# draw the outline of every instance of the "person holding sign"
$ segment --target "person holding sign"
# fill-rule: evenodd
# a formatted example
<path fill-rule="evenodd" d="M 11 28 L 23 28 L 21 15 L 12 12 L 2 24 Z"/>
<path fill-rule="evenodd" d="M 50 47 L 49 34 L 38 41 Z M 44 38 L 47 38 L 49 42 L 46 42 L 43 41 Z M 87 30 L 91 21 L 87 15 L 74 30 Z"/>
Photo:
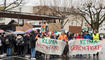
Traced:
<path fill-rule="evenodd" d="M 36 52 L 36 48 L 35 50 L 36 46 L 37 36 L 37 32 L 32 31 L 30 34 L 30 42 L 31 46 L 30 44 L 31 50 L 31 59 L 37 59 L 35 58 Z"/>
<path fill-rule="evenodd" d="M 62 31 L 61 35 L 58 37 L 58 40 L 62 40 L 66 42 L 68 42 L 68 38 L 66 34 L 65 35 L 65 31 Z"/>
<path fill-rule="evenodd" d="M 95 29 L 94 32 L 92 36 L 93 36 L 93 42 L 96 41 L 98 42 L 100 39 L 99 33 L 95 32 L 97 31 Z"/>
<path fill-rule="evenodd" d="M 58 37 L 58 40 L 62 40 L 66 42 L 67 43 L 64 49 L 63 56 L 66 57 L 69 50 L 68 43 L 68 38 L 66 34 L 65 35 L 65 31 L 62 31 L 61 35 Z"/>
<path fill-rule="evenodd" d="M 97 41 L 101 40 L 99 33 L 95 32 L 97 31 L 95 29 L 94 32 L 92 36 L 93 38 L 93 43 L 95 42 L 99 42 Z M 96 55 L 97 55 L 97 59 L 99 55 L 99 52 L 97 52 L 97 54 L 93 54 L 94 58 L 95 56 Z"/>

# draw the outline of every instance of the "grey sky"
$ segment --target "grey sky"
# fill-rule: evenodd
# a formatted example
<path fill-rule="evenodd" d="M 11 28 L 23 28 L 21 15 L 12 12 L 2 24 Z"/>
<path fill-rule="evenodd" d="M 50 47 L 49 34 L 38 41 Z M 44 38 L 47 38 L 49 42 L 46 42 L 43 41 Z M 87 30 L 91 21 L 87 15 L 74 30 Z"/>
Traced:
<path fill-rule="evenodd" d="M 56 6 L 70 7 L 71 5 L 77 7 L 78 6 L 82 6 L 80 5 L 88 1 L 92 1 L 95 2 L 96 1 L 96 3 L 94 3 L 95 5 L 99 4 L 99 2 L 103 3 L 105 6 L 105 2 L 104 4 L 105 0 L 26 0 L 25 1 L 26 4 L 24 5 L 28 6 L 32 6 L 43 5 Z M 14 1 L 12 0 L 7 0 L 8 3 Z M 0 4 L 4 3 L 3 2 L 1 2 L 5 0 L 0 0 Z M 55 1 L 58 3 L 54 4 L 54 2 Z M 44 2 L 44 3 L 43 4 L 43 2 Z"/>

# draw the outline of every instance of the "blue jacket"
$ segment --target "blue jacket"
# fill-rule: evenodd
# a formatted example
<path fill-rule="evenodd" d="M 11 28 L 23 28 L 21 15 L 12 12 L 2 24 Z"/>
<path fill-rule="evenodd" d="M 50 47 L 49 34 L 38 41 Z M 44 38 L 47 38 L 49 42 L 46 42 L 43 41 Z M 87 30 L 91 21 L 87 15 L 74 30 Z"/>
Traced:
<path fill-rule="evenodd" d="M 92 36 L 88 34 L 86 34 L 82 37 L 85 39 L 89 39 L 92 40 Z"/>

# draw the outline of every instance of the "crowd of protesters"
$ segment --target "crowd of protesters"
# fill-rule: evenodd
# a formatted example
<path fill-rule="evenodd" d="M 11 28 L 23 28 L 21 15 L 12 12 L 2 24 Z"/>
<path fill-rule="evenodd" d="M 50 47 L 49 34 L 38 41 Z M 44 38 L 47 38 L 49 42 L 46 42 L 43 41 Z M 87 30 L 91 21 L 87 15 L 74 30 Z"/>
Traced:
<path fill-rule="evenodd" d="M 36 54 L 35 46 L 36 42 L 38 39 L 36 38 L 39 38 L 50 37 L 51 39 L 64 40 L 67 44 L 64 50 L 63 56 L 66 56 L 69 50 L 68 49 L 68 42 L 69 40 L 84 39 L 88 39 L 96 41 L 101 40 L 100 36 L 95 30 L 94 33 L 89 33 L 86 31 L 87 32 L 75 33 L 67 32 L 66 34 L 64 30 L 61 31 L 61 34 L 56 35 L 54 32 L 52 32 L 48 33 L 50 32 L 40 33 L 40 30 L 35 30 L 37 31 L 33 31 L 29 33 L 30 32 L 23 34 L 12 34 L 10 31 L 8 34 L 4 33 L 0 33 L 0 55 L 4 54 L 5 52 L 7 56 L 13 56 L 15 55 L 19 56 L 23 56 L 23 57 L 28 54 L 30 54 L 31 58 L 35 58 Z M 42 53 L 38 52 L 38 55 L 36 56 L 40 57 Z"/>
<path fill-rule="evenodd" d="M 35 37 L 38 33 L 39 32 L 36 32 L 32 31 L 32 32 L 24 34 L 12 34 L 10 31 L 8 34 L 2 33 L 0 35 L 0 54 L 6 53 L 7 56 L 14 56 L 12 55 L 24 56 L 28 53 L 32 54 L 31 55 L 31 58 L 34 58 L 35 56 L 35 44 L 37 40 Z"/>

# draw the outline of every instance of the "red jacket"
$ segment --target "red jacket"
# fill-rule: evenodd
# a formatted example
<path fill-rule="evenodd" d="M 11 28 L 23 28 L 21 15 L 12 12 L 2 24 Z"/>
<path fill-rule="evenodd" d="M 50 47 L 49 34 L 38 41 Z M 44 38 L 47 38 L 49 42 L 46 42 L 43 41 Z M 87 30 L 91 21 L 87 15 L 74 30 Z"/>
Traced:
<path fill-rule="evenodd" d="M 83 39 L 83 36 L 81 36 L 77 35 L 76 38 L 77 39 Z"/>

